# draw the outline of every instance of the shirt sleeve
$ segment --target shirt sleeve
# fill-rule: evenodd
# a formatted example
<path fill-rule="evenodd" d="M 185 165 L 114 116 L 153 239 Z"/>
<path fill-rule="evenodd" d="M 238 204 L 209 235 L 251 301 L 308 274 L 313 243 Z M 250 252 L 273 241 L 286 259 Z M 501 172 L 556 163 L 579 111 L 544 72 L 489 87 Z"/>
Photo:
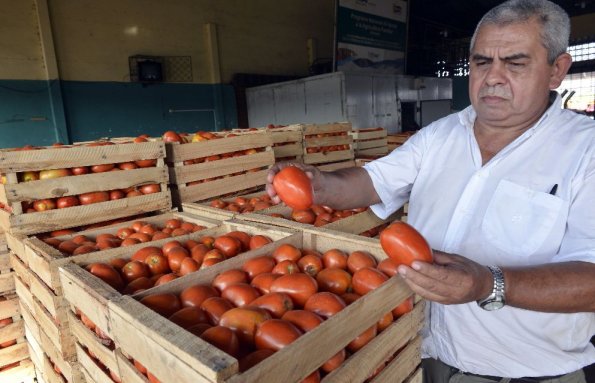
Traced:
<path fill-rule="evenodd" d="M 561 244 L 560 250 L 553 260 L 554 262 L 583 261 L 595 263 L 595 138 L 590 147 L 590 152 L 585 155 L 588 160 L 585 166 L 584 175 L 579 181 L 575 181 L 573 186 L 578 189 L 573 201 L 571 201 L 567 223 L 567 229 Z"/>
<path fill-rule="evenodd" d="M 366 164 L 364 168 L 368 173 L 372 181 L 374 188 L 381 200 L 381 202 L 370 207 L 377 216 L 382 219 L 386 218 L 396 211 L 408 201 L 413 183 L 416 178 L 420 168 L 426 140 L 429 131 L 429 127 L 421 130 L 408 139 L 404 144 L 394 150 L 386 156 Z"/>

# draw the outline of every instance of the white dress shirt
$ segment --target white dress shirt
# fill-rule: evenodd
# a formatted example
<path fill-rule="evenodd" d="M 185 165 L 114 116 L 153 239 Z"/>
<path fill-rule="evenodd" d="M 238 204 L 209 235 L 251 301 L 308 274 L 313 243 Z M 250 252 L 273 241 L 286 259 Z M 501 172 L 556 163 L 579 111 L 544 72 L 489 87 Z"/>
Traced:
<path fill-rule="evenodd" d="M 552 105 L 535 125 L 503 149 L 484 165 L 473 130 L 476 115 L 472 107 L 439 120 L 416 133 L 403 145 L 388 155 L 365 166 L 382 201 L 371 209 L 380 217 L 387 217 L 409 200 L 408 222 L 422 233 L 434 249 L 467 257 L 485 265 L 520 266 L 572 261 L 595 262 L 595 121 L 562 108 L 559 95 Z M 466 372 L 505 377 L 545 376 L 569 373 L 595 362 L 595 349 L 589 342 L 595 331 L 595 313 L 558 314 L 535 312 L 507 306 L 489 313 L 472 303 L 453 305 L 431 304 L 424 333 L 423 355 L 437 358 Z"/>

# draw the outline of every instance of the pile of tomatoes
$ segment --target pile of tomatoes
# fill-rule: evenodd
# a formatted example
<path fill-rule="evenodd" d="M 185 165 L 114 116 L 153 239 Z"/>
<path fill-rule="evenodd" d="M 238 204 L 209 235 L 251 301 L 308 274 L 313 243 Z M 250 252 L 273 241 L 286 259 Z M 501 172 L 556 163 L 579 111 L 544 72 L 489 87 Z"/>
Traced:
<path fill-rule="evenodd" d="M 248 198 L 247 197 L 239 196 L 231 200 L 226 201 L 220 198 L 214 199 L 209 203 L 210 206 L 216 208 L 226 210 L 233 212 L 242 213 L 240 214 L 266 209 L 274 205 L 267 193 L 261 195 Z"/>
<path fill-rule="evenodd" d="M 43 241 L 67 255 L 78 255 L 112 248 L 129 246 L 151 241 L 184 235 L 205 229 L 205 226 L 199 225 L 176 218 L 172 218 L 165 221 L 163 226 L 153 223 L 149 223 L 141 220 L 133 222 L 130 226 L 120 228 L 114 233 L 105 233 L 97 235 L 93 237 L 89 235 L 78 235 L 66 240 L 59 240 L 56 236 L 75 233 L 71 230 L 63 230 L 56 232 L 52 232 L 53 236 L 42 238 Z"/>
<path fill-rule="evenodd" d="M 388 258 L 379 263 L 372 255 L 364 251 L 345 252 L 338 249 L 332 249 L 322 253 L 315 250 L 303 250 L 289 244 L 282 244 L 270 255 L 259 256 L 246 261 L 240 269 L 230 269 L 217 275 L 211 284 L 189 286 L 178 295 L 170 293 L 158 293 L 145 296 L 140 302 L 185 329 L 239 360 L 240 371 L 244 371 L 291 343 L 343 309 L 348 305 L 379 286 L 396 272 L 396 264 Z M 377 323 L 355 338 L 343 349 L 310 375 L 307 382 L 318 382 L 321 377 L 337 368 L 351 355 L 363 347 L 393 322 L 395 318 L 412 310 L 414 297 L 410 297 L 392 311 L 385 314 Z"/>
<path fill-rule="evenodd" d="M 38 212 L 75 206 L 85 205 L 161 192 L 160 184 L 146 184 L 144 185 L 107 191 L 101 191 L 85 193 L 78 195 L 22 202 L 22 210 L 26 213 Z M 156 167 L 157 159 L 145 159 L 120 163 L 113 163 L 57 169 L 46 169 L 38 171 L 28 171 L 17 173 L 18 182 L 26 182 L 82 175 L 87 174 L 101 173 L 151 167 Z M 108 141 L 100 141 L 83 145 L 88 147 L 98 146 L 115 145 L 115 143 Z M 134 139 L 134 143 L 148 142 L 145 136 L 140 136 Z M 45 149 L 29 146 L 12 150 L 40 150 Z M 0 208 L 12 213 L 12 207 L 1 203 Z M 75 147 L 80 145 L 67 146 L 55 143 L 53 148 L 66 148 Z M 6 176 L 1 177 L 3 185 L 7 183 Z"/>
<path fill-rule="evenodd" d="M 86 266 L 87 270 L 107 283 L 118 291 L 128 295 L 163 284 L 179 277 L 213 265 L 235 256 L 245 251 L 254 250 L 273 241 L 268 237 L 263 235 L 252 235 L 243 231 L 236 230 L 216 237 L 207 235 L 199 238 L 197 240 L 189 239 L 183 242 L 176 240 L 169 241 L 162 246 L 146 246 L 136 251 L 130 259 L 116 258 L 107 263 L 93 263 Z M 147 227 L 143 226 L 140 230 Z"/>

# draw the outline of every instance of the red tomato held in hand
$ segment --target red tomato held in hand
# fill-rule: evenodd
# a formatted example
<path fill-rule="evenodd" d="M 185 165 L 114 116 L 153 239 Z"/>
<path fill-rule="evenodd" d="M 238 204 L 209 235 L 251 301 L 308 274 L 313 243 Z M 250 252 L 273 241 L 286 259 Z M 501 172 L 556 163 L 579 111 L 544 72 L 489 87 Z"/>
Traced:
<path fill-rule="evenodd" d="M 413 261 L 433 262 L 433 256 L 432 251 L 428 243 L 422 235 L 414 228 L 405 222 L 397 221 L 392 224 L 380 233 L 380 242 L 383 249 L 388 256 L 397 263 L 411 266 Z"/>
<path fill-rule="evenodd" d="M 273 181 L 273 185 L 280 199 L 291 208 L 299 210 L 304 210 L 309 208 L 313 204 L 312 186 L 309 178 L 304 171 L 294 166 L 288 166 L 275 175 Z"/>

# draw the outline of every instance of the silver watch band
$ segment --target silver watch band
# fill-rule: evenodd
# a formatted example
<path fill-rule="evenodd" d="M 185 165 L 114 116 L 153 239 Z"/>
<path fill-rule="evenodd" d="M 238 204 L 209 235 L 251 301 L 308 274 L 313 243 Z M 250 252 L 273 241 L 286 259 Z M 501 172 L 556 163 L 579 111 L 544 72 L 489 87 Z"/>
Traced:
<path fill-rule="evenodd" d="M 505 288 L 504 275 L 501 269 L 497 266 L 493 266 L 489 265 L 491 266 L 487 266 L 493 276 L 493 286 L 492 293 L 487 297 L 483 299 L 477 301 L 478 305 L 482 308 L 486 310 L 491 311 L 496 310 L 502 308 L 505 304 Z"/>

